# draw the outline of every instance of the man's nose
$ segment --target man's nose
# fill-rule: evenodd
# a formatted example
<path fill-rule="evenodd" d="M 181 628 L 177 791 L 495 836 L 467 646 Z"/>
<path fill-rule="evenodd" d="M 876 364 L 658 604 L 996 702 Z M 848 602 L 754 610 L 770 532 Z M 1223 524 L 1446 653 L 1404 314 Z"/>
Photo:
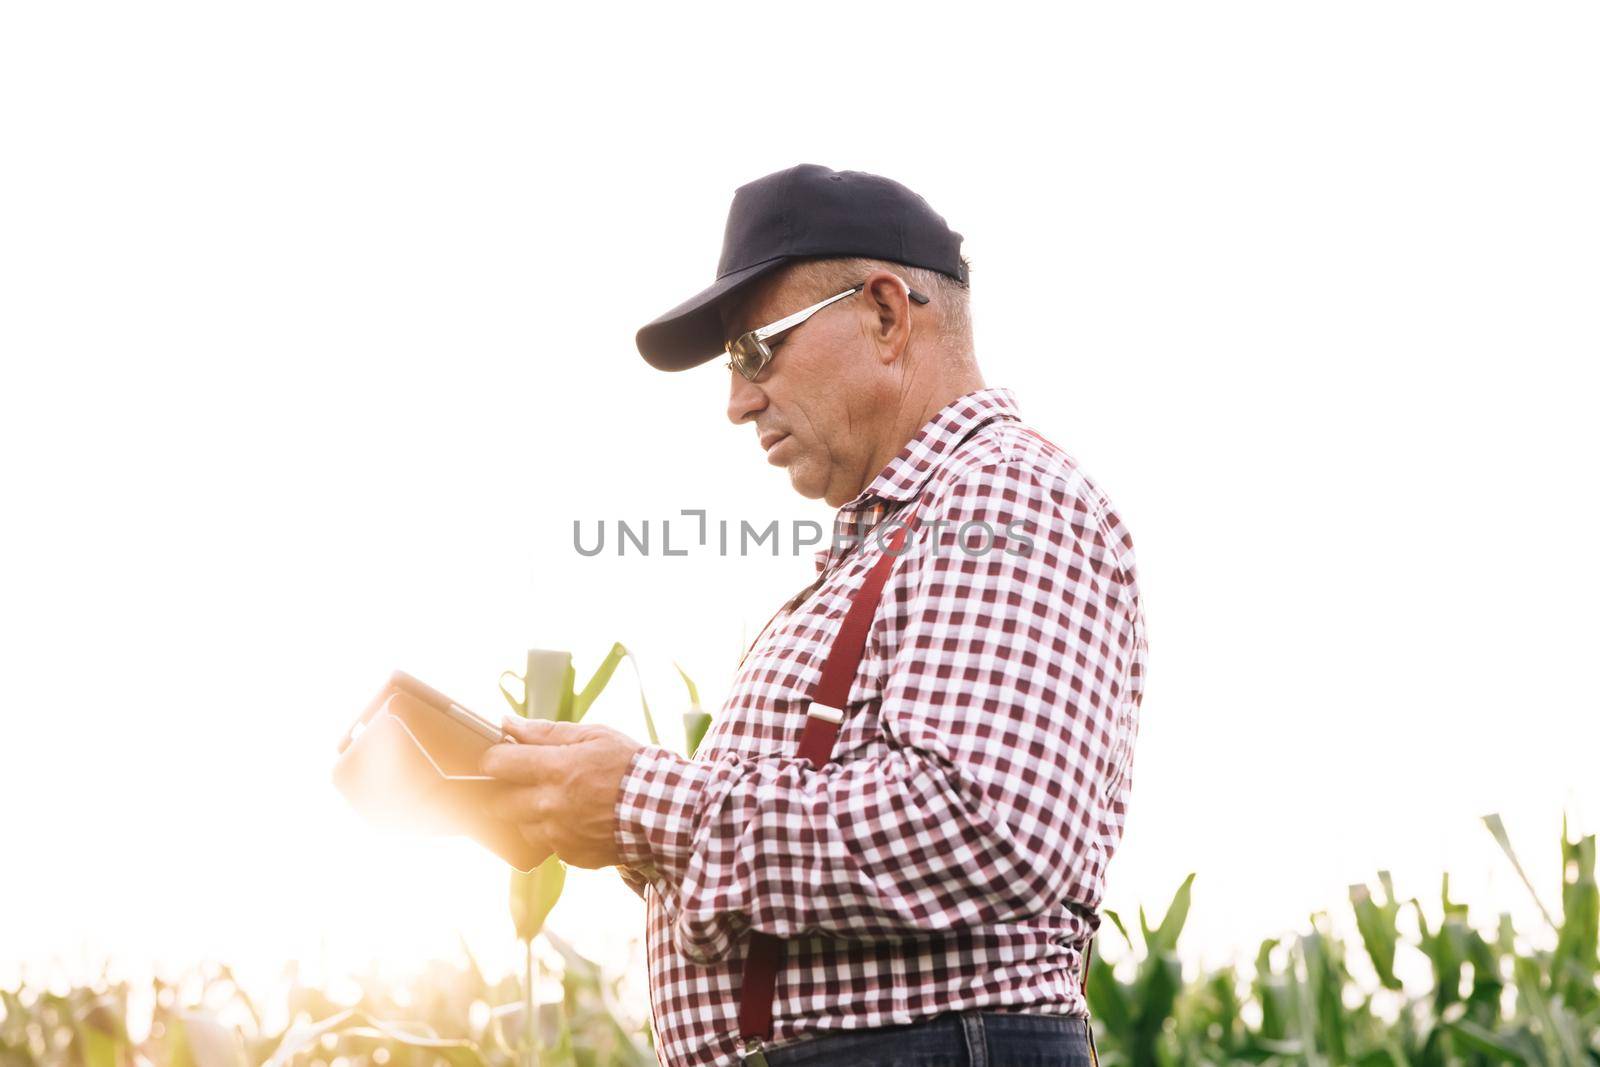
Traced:
<path fill-rule="evenodd" d="M 728 370 L 731 381 L 727 414 L 730 421 L 737 425 L 754 418 L 767 404 L 765 393 L 760 387 L 749 381 L 736 370 Z"/>

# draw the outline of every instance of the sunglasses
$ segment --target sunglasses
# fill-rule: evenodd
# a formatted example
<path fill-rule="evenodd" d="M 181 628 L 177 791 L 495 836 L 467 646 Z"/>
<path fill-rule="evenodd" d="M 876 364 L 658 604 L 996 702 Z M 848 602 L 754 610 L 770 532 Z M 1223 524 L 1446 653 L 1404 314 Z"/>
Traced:
<path fill-rule="evenodd" d="M 763 327 L 749 331 L 726 343 L 725 348 L 730 358 L 727 367 L 738 371 L 746 380 L 755 381 L 774 356 L 768 342 L 797 327 L 818 312 L 832 304 L 862 291 L 865 286 L 863 282 Z M 908 296 L 915 302 L 922 305 L 929 303 L 929 297 L 908 287 Z"/>

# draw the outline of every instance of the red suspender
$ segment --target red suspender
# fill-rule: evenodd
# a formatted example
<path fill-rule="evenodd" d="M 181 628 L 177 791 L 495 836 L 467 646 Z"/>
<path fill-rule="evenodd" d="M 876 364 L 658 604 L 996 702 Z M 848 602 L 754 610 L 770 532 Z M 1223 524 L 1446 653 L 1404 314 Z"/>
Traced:
<path fill-rule="evenodd" d="M 852 597 L 849 608 L 824 663 L 818 683 L 811 695 L 811 701 L 797 753 L 819 768 L 829 763 L 849 696 L 889 570 L 899 556 L 910 522 L 894 530 L 887 538 L 887 544 Z M 742 982 L 739 1018 L 739 1031 L 747 1062 L 764 1064 L 759 1042 L 771 1039 L 775 980 L 784 941 L 761 931 L 752 931 Z"/>
<path fill-rule="evenodd" d="M 888 536 L 888 543 L 857 590 L 824 663 L 819 680 L 811 695 L 811 702 L 797 752 L 819 769 L 829 763 L 848 699 L 889 570 L 900 555 L 907 531 L 916 525 L 908 520 Z M 748 1067 L 766 1067 L 761 1045 L 772 1038 L 775 982 L 783 947 L 783 940 L 753 929 L 741 985 L 739 1017 L 740 1055 Z M 1087 944 L 1081 963 L 1080 981 L 1086 998 L 1090 948 Z M 1048 444 L 1042 436 L 1023 426 L 1024 430 Z"/>

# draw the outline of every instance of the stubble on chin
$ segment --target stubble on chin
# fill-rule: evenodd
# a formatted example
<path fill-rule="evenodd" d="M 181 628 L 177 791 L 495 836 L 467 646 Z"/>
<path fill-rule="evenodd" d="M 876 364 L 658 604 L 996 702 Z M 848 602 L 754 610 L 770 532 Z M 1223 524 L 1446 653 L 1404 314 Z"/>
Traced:
<path fill-rule="evenodd" d="M 805 461 L 803 456 L 797 456 L 785 466 L 790 478 L 792 488 L 801 496 L 808 499 L 820 499 L 824 494 L 827 486 L 818 484 L 814 473 Z"/>

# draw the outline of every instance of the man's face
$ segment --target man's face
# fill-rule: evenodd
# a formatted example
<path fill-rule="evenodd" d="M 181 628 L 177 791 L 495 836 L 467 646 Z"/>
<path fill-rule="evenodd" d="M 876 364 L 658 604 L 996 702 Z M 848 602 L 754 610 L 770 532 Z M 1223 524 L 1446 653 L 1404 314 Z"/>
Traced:
<path fill-rule="evenodd" d="M 752 422 L 769 463 L 786 469 L 796 491 L 807 498 L 822 498 L 835 508 L 853 499 L 877 471 L 869 471 L 880 393 L 885 387 L 884 369 L 874 355 L 871 326 L 874 316 L 870 302 L 861 293 L 828 306 L 771 343 L 773 357 L 754 383 L 730 369 L 729 420 L 736 424 Z M 721 309 L 726 339 L 768 324 L 830 296 L 836 292 L 812 292 L 787 270 L 757 284 L 739 302 Z"/>

